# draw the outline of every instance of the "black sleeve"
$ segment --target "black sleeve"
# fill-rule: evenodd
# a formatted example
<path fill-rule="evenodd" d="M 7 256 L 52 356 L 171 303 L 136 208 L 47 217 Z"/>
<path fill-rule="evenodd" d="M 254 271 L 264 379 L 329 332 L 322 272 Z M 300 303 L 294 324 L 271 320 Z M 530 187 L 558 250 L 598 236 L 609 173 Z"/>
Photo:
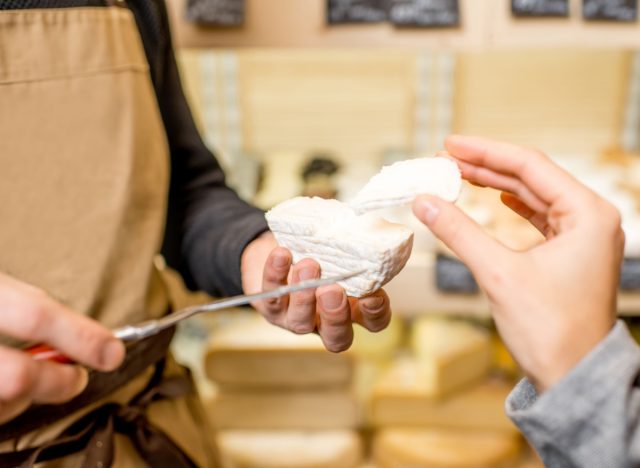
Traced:
<path fill-rule="evenodd" d="M 173 50 L 169 39 L 166 44 L 166 54 L 162 63 L 162 78 L 156 82 L 158 100 L 167 135 L 171 158 L 171 176 L 167 222 L 163 252 L 168 264 L 179 271 L 190 288 L 204 290 L 213 295 L 233 295 L 241 293 L 240 258 L 246 245 L 268 228 L 262 211 L 242 201 L 233 190 L 226 185 L 223 171 L 211 152 L 206 148 L 195 125 L 183 92 Z"/>

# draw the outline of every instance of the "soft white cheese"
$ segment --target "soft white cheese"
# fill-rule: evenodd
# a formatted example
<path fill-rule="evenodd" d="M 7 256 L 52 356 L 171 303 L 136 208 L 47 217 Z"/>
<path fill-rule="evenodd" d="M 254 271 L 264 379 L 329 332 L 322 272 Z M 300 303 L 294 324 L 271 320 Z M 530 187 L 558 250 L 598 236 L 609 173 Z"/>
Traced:
<path fill-rule="evenodd" d="M 362 213 L 381 208 L 409 203 L 419 194 L 432 194 L 449 201 L 456 201 L 461 190 L 461 174 L 455 162 L 447 157 L 431 157 L 403 161 L 385 167 L 367 183 L 351 203 L 346 204 L 339 201 L 316 198 L 298 197 L 281 203 L 266 214 L 267 221 L 279 244 L 291 250 L 295 262 L 311 257 L 320 264 L 323 277 L 364 270 L 364 273 L 340 283 L 349 296 L 361 297 L 374 292 L 393 278 L 405 265 L 410 255 L 413 242 L 413 231 L 404 225 L 392 223 L 376 215 Z"/>
<path fill-rule="evenodd" d="M 312 258 L 320 264 L 322 277 L 328 277 L 343 273 L 365 270 L 362 274 L 340 283 L 349 296 L 362 297 L 375 291 L 384 285 L 403 268 L 410 255 L 413 241 L 413 232 L 406 226 L 389 222 L 373 215 L 357 216 L 347 205 L 335 200 L 327 200 L 319 198 L 298 197 L 282 203 L 271 210 L 266 215 L 267 221 L 279 244 L 291 250 L 295 263 L 305 258 Z"/>
<path fill-rule="evenodd" d="M 397 162 L 389 166 L 386 166 L 363 187 L 349 204 L 357 213 L 393 206 L 411 203 L 418 195 L 427 194 L 434 195 L 451 202 L 456 201 L 460 193 L 462 181 L 459 169 L 455 161 L 446 157 L 426 157 Z"/>

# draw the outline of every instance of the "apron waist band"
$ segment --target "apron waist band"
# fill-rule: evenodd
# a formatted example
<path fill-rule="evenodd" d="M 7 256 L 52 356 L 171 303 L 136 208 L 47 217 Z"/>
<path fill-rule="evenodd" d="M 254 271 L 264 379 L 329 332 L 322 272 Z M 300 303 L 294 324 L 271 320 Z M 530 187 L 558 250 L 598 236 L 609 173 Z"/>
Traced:
<path fill-rule="evenodd" d="M 60 405 L 34 405 L 25 412 L 7 423 L 0 426 L 0 442 L 16 439 L 37 429 L 54 423 L 85 407 L 90 405 L 106 397 L 139 375 L 150 366 L 159 362 L 165 357 L 175 330 L 171 328 L 163 331 L 158 334 L 132 344 L 127 347 L 127 353 L 123 364 L 120 368 L 108 373 L 90 371 L 88 385 L 82 393 L 68 402 Z"/>

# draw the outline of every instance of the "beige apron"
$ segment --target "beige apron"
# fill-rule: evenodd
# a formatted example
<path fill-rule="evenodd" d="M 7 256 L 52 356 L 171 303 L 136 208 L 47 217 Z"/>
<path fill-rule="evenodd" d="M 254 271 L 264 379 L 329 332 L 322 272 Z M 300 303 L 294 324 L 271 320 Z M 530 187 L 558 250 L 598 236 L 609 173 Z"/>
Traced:
<path fill-rule="evenodd" d="M 0 11 L 0 270 L 41 288 L 60 301 L 112 328 L 163 314 L 168 309 L 168 298 L 153 262 L 161 244 L 165 220 L 169 165 L 166 139 L 141 42 L 132 13 L 124 7 Z M 183 448 L 201 466 L 207 466 L 206 432 L 194 422 L 189 410 L 194 402 L 184 398 L 151 404 L 148 418 Z M 116 436 L 114 467 L 144 466 L 126 437 Z M 77 415 L 21 438 L 18 448 L 44 443 L 65 428 Z M 123 403 L 145 386 L 151 370 L 119 390 L 108 400 Z M 79 466 L 79 454 L 46 466 Z M 7 442 L 0 446 L 2 453 L 12 447 Z"/>

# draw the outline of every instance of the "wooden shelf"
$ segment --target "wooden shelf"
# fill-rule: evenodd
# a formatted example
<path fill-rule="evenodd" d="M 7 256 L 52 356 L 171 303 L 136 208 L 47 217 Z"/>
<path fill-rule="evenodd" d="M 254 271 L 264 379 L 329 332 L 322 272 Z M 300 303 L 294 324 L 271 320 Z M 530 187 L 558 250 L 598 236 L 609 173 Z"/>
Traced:
<path fill-rule="evenodd" d="M 390 24 L 338 25 L 330 26 L 326 24 L 325 11 L 326 0 L 245 0 L 246 6 L 245 24 L 238 28 L 218 28 L 197 26 L 185 20 L 185 0 L 168 0 L 176 44 L 180 47 L 208 47 L 225 48 L 248 47 L 407 47 L 428 50 L 482 50 L 496 48 L 551 48 L 566 47 L 589 48 L 640 48 L 640 23 L 587 22 L 581 18 L 581 0 L 570 0 L 571 14 L 569 18 L 538 18 L 532 19 L 512 18 L 509 0 L 460 0 L 462 27 L 435 29 L 396 28 Z"/>

